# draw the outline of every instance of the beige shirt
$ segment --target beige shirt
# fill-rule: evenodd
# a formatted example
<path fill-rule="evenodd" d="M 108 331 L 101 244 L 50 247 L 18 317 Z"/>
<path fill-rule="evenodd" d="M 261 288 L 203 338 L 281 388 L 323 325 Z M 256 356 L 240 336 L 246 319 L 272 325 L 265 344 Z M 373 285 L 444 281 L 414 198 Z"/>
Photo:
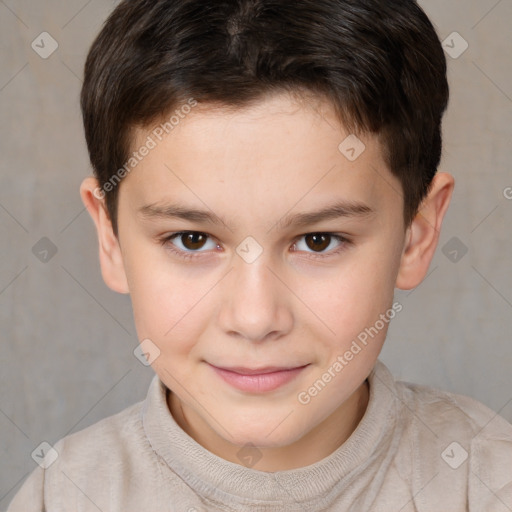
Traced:
<path fill-rule="evenodd" d="M 429 512 L 512 512 L 512 425 L 482 404 L 470 398 L 416 385 L 395 381 L 388 369 L 378 361 L 369 378 L 369 403 L 363 419 L 348 440 L 329 456 L 314 464 L 300 469 L 267 473 L 229 462 L 213 454 L 194 441 L 175 422 L 167 407 L 165 386 L 155 375 L 145 400 L 57 442 L 54 447 L 59 457 L 45 470 L 38 467 L 31 473 L 11 503 L 8 512 L 140 512 L 263 511 L 310 512 L 330 511 Z"/>

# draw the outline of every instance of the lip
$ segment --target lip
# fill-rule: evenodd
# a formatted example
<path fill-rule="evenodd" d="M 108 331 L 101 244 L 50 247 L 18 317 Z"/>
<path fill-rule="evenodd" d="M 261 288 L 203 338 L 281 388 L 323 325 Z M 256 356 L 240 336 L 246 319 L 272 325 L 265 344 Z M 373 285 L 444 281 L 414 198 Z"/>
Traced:
<path fill-rule="evenodd" d="M 211 368 L 226 382 L 239 390 L 251 393 L 260 393 L 272 391 L 286 384 L 295 378 L 309 365 L 305 365 L 298 367 L 268 367 L 253 369 L 249 368 L 237 367 L 221 368 L 210 364 Z"/>

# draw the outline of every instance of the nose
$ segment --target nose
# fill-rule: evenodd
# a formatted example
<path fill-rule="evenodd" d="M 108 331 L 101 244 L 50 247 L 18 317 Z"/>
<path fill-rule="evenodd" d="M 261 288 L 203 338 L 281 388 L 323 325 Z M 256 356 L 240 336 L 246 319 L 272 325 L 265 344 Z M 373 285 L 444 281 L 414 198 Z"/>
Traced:
<path fill-rule="evenodd" d="M 279 338 L 291 331 L 293 323 L 293 318 L 291 298 L 292 294 L 284 283 L 285 279 L 276 271 L 262 255 L 254 262 L 248 263 L 241 258 L 235 258 L 234 266 L 224 284 L 224 291 L 220 307 L 219 320 L 221 329 L 230 336 L 255 342 Z"/>

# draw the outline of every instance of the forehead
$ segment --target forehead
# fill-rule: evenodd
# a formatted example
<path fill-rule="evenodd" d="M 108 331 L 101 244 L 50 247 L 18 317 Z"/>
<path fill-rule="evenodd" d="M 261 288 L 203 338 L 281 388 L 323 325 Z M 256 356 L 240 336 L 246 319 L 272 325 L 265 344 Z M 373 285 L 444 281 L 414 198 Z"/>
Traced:
<path fill-rule="evenodd" d="M 161 134 L 163 123 L 135 130 L 131 151 L 136 151 L 146 145 L 153 146 L 125 179 L 122 187 L 130 198 L 130 203 L 138 207 L 160 201 L 180 199 L 180 202 L 204 207 L 207 200 L 227 212 L 244 204 L 248 210 L 259 208 L 259 214 L 263 216 L 263 207 L 270 212 L 270 205 L 279 202 L 289 208 L 313 206 L 339 199 L 351 202 L 369 203 L 377 210 L 401 201 L 399 181 L 387 170 L 378 138 L 373 135 L 350 134 L 341 124 L 329 104 L 320 100 L 299 101 L 284 94 L 264 99 L 251 107 L 235 109 L 218 106 L 199 105 L 174 123 L 168 133 Z"/>

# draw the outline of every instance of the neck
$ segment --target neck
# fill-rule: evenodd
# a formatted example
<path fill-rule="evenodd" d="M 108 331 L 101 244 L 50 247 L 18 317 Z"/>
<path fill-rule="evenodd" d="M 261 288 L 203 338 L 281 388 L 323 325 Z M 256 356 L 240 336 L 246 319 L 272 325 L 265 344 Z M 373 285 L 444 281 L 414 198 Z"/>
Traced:
<path fill-rule="evenodd" d="M 300 468 L 313 464 L 330 455 L 346 441 L 354 431 L 361 420 L 367 408 L 369 397 L 369 387 L 366 379 L 361 386 L 342 404 L 328 417 L 297 441 L 289 445 L 269 448 L 265 447 L 258 447 L 261 457 L 255 469 L 268 472 L 282 471 Z M 177 424 L 195 441 L 214 454 L 230 462 L 240 464 L 240 458 L 238 453 L 242 447 L 231 443 L 217 434 L 201 417 L 185 404 L 173 392 L 167 392 L 167 401 L 169 409 Z"/>

